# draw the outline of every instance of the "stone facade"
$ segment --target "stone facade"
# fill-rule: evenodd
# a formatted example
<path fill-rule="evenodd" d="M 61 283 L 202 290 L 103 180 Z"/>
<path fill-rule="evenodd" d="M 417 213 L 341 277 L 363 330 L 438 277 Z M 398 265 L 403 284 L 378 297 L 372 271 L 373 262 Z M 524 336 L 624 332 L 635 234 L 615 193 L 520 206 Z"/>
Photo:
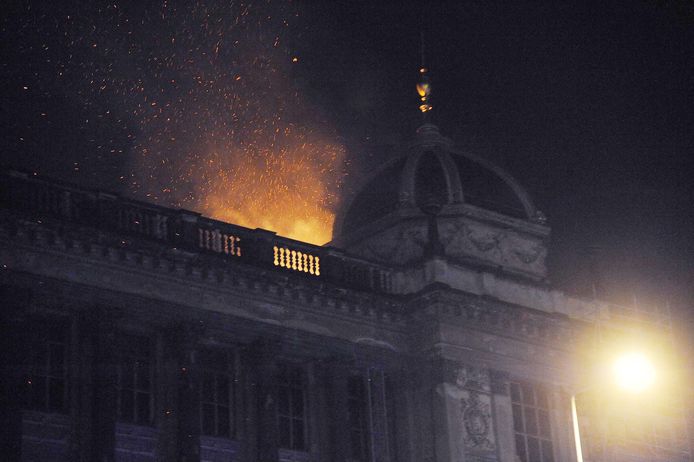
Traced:
<path fill-rule="evenodd" d="M 597 322 L 618 333 L 631 328 L 631 312 L 605 303 L 576 299 L 549 287 L 544 280 L 544 241 L 549 231 L 541 222 L 506 217 L 462 204 L 450 204 L 436 217 L 421 215 L 384 227 L 369 239 L 346 240 L 345 248 L 312 246 L 261 231 L 218 222 L 187 211 L 166 209 L 6 170 L 1 176 L 0 247 L 3 326 L 7 329 L 3 354 L 7 460 L 40 461 L 284 461 L 459 462 L 574 461 L 568 396 L 582 385 L 583 343 Z M 645 460 L 691 461 L 678 416 L 665 416 L 670 433 Z M 587 460 L 637 460 L 634 445 L 615 440 L 588 455 Z M 586 446 L 605 435 L 596 423 L 585 430 L 597 434 Z M 583 422 L 600 421 L 586 410 Z M 444 251 L 428 252 L 437 239 Z M 422 140 L 437 141 L 429 131 Z"/>

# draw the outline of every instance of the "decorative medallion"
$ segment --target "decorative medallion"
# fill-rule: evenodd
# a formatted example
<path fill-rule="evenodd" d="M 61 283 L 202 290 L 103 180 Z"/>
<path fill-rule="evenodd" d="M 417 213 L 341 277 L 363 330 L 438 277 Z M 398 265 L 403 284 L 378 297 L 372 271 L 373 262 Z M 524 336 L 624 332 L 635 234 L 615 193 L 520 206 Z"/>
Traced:
<path fill-rule="evenodd" d="M 465 429 L 464 443 L 467 448 L 480 451 L 489 451 L 494 450 L 495 446 L 490 433 L 491 421 L 490 404 L 481 401 L 478 393 L 471 391 L 468 398 L 461 399 L 461 409 L 464 431 Z"/>

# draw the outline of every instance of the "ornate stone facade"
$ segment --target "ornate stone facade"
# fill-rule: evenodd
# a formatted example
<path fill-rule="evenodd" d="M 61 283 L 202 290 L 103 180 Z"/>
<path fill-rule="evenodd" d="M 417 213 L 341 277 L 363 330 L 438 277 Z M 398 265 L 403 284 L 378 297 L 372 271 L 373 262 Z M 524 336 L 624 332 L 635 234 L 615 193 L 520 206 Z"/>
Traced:
<path fill-rule="evenodd" d="M 522 214 L 513 216 L 481 207 L 464 182 L 459 156 L 436 130 L 424 127 L 401 164 L 403 181 L 385 215 L 357 225 L 336 236 L 335 247 L 319 247 L 286 239 L 269 232 L 209 220 L 193 212 L 163 208 L 12 171 L 3 171 L 0 186 L 0 280 L 4 334 L 3 366 L 7 460 L 39 461 L 158 461 L 465 462 L 574 461 L 567 392 L 580 385 L 580 346 L 596 322 L 627 327 L 625 311 L 601 302 L 578 300 L 549 287 L 545 281 L 545 242 L 549 232 L 520 186 L 502 171 L 470 155 L 515 195 Z M 430 190 L 445 202 L 434 208 L 418 188 L 418 163 L 429 156 L 440 160 L 447 191 Z M 688 447 L 675 438 L 657 460 L 690 461 Z M 520 428 L 517 400 L 525 398 L 522 419 L 538 418 Z"/>

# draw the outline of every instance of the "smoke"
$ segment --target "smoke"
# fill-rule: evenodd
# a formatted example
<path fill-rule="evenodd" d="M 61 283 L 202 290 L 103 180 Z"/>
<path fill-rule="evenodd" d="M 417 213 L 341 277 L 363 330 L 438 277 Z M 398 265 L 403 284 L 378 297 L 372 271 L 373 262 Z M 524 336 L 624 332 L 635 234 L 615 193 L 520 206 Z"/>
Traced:
<path fill-rule="evenodd" d="M 262 227 L 299 240 L 320 244 L 329 240 L 344 170 L 345 152 L 334 131 L 305 99 L 292 79 L 293 67 L 301 65 L 301 57 L 293 54 L 289 42 L 300 24 L 299 11 L 289 2 L 274 1 L 236 4 L 230 8 L 213 2 L 200 2 L 191 7 L 177 10 L 164 6 L 159 15 L 149 17 L 158 32 L 154 43 L 142 42 L 137 50 L 138 56 L 149 55 L 145 75 L 137 80 L 131 91 L 141 95 L 137 104 L 141 135 L 134 145 L 131 167 L 130 189 L 134 193 L 157 201 L 195 210 L 215 218 L 250 227 Z"/>
<path fill-rule="evenodd" d="M 296 53 L 305 26 L 301 7 L 288 0 L 168 2 L 52 2 L 16 6 L 2 23 L 2 30 L 13 65 L 2 66 L 4 81 L 12 83 L 14 112 L 1 111 L 8 128 L 2 136 L 14 165 L 90 186 L 124 191 L 131 196 L 161 205 L 184 208 L 249 227 L 262 227 L 290 237 L 318 244 L 328 241 L 345 169 L 345 149 L 319 109 L 307 100 L 296 80 L 303 58 Z"/>

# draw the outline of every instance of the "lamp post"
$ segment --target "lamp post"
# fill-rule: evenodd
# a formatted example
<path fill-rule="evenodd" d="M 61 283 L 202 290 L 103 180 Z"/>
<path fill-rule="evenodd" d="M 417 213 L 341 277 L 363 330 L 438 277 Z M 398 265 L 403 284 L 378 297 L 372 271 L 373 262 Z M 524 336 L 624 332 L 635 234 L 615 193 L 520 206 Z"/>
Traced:
<path fill-rule="evenodd" d="M 616 358 L 612 365 L 612 377 L 616 385 L 623 390 L 632 393 L 640 393 L 651 387 L 655 381 L 656 373 L 654 366 L 646 356 L 637 352 L 631 352 L 620 355 Z M 577 462 L 583 462 L 583 454 L 580 433 L 576 402 L 577 392 L 571 394 L 571 409 L 572 421 L 576 452 L 576 458 Z"/>

